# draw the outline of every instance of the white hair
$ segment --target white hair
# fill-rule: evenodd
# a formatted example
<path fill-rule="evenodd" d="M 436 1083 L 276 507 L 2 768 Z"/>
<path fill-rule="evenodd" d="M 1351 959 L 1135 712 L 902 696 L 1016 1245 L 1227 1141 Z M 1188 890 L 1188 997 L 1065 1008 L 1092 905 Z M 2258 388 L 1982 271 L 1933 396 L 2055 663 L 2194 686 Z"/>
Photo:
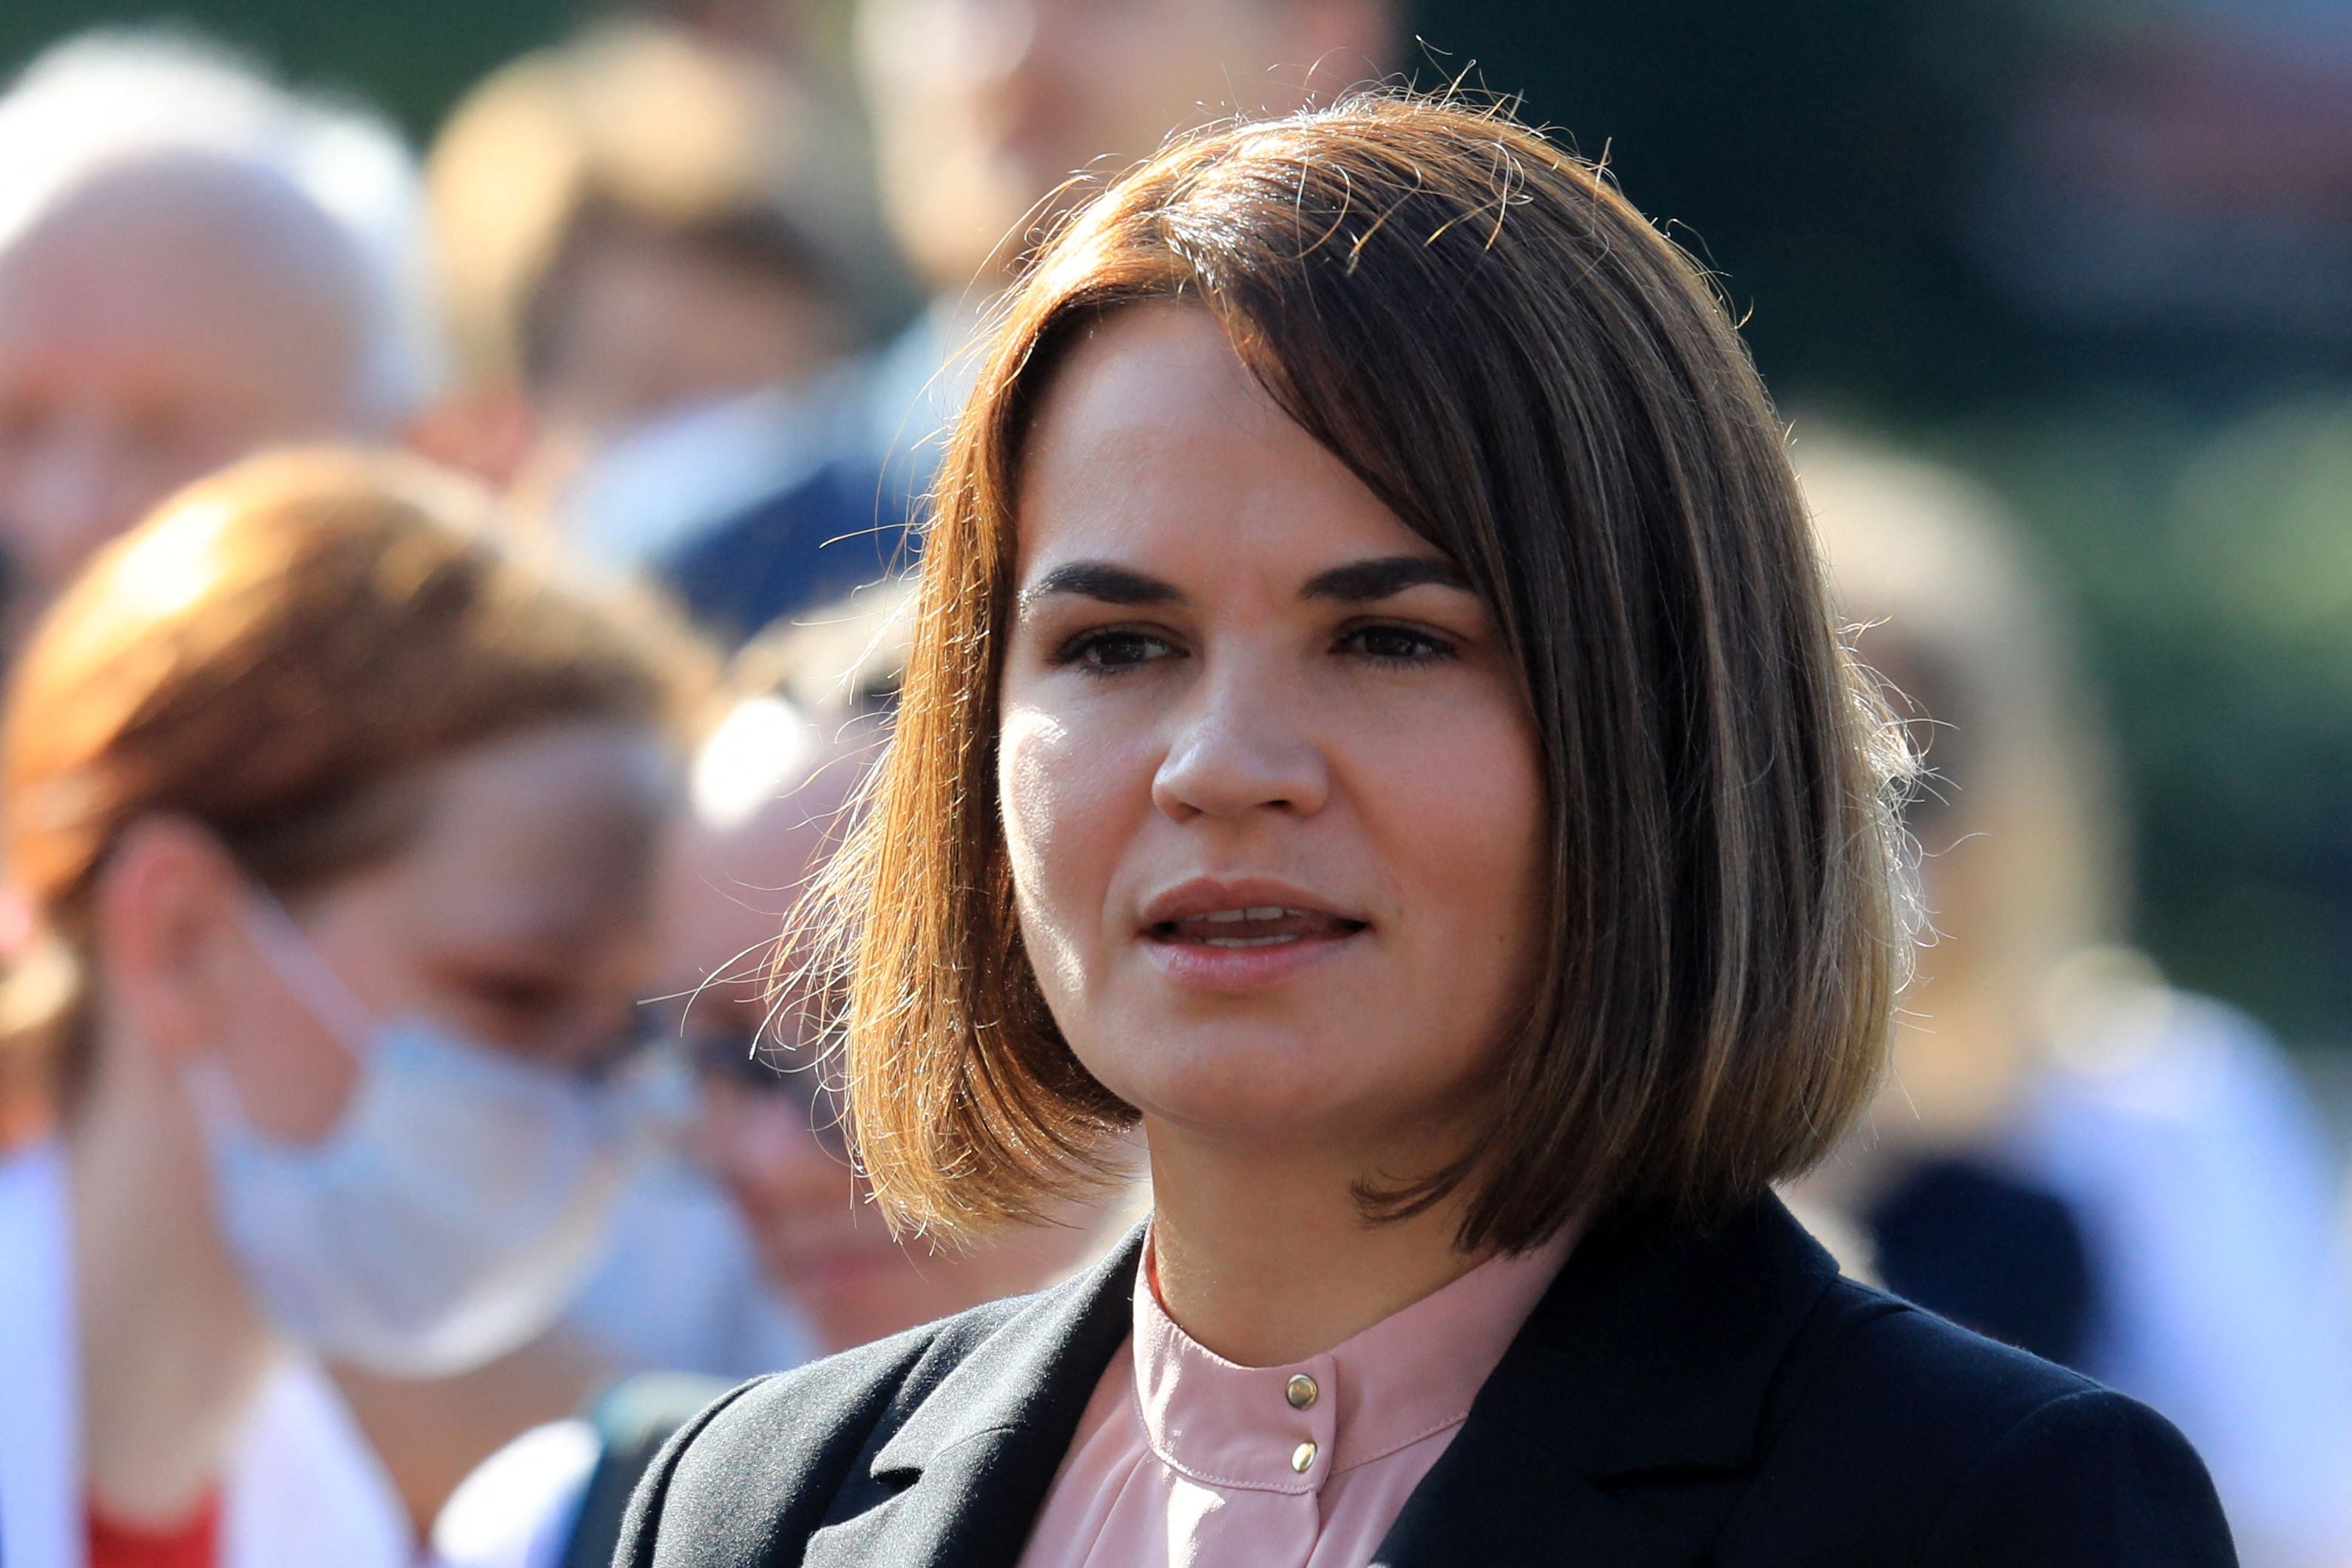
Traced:
<path fill-rule="evenodd" d="M 392 423 L 415 408 L 438 384 L 444 356 L 431 281 L 425 213 L 416 163 L 393 124 L 364 106 L 290 92 L 222 47 L 184 32 L 110 29 L 90 30 L 55 45 L 32 61 L 0 101 L 0 256 L 23 240 L 47 216 L 97 178 L 128 165 L 184 153 L 210 158 L 283 182 L 348 240 L 367 297 L 355 401 L 362 418 Z"/>

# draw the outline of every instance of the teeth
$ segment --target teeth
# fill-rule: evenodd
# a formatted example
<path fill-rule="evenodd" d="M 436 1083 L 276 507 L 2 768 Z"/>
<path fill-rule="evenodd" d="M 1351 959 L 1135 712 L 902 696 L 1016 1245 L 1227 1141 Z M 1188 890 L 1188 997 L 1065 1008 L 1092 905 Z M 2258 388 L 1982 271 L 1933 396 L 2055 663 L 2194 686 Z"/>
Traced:
<path fill-rule="evenodd" d="M 1290 910 L 1281 906 L 1259 906 L 1241 909 L 1209 911 L 1195 917 L 1205 921 L 1221 923 L 1279 919 L 1288 914 L 1302 912 Z"/>
<path fill-rule="evenodd" d="M 1286 943 L 1299 940 L 1296 934 L 1282 934 L 1270 936 L 1248 938 L 1232 938 L 1215 937 L 1203 939 L 1202 945 L 1223 948 L 1248 948 Z"/>

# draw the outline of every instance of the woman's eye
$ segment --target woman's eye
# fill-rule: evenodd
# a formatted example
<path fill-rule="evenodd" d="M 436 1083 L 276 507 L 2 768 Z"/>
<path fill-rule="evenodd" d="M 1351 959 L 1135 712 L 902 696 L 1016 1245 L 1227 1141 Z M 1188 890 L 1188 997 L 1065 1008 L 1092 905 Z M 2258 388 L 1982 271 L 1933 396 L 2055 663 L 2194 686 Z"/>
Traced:
<path fill-rule="evenodd" d="M 538 1024 L 560 1013 L 567 1002 L 565 988 L 560 984 L 532 978 L 486 974 L 474 977 L 467 984 L 477 1003 L 509 1023 L 527 1026 Z"/>
<path fill-rule="evenodd" d="M 1140 666 L 1172 655 L 1176 650 L 1166 638 L 1142 631 L 1109 629 L 1081 634 L 1061 646 L 1055 661 L 1094 673 L 1108 673 Z"/>
<path fill-rule="evenodd" d="M 1377 625 L 1351 628 L 1339 640 L 1340 651 L 1385 663 L 1419 663 L 1454 658 L 1457 650 L 1452 643 L 1431 633 L 1405 626 Z"/>

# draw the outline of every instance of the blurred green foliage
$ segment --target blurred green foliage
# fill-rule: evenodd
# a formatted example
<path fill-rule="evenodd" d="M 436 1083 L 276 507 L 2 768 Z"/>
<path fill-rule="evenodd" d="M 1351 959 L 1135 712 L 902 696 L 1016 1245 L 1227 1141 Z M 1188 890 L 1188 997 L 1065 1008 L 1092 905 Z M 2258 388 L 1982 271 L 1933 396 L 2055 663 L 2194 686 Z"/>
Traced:
<path fill-rule="evenodd" d="M 1627 193 L 1720 273 L 1767 374 L 1790 407 L 1829 406 L 1974 468 L 2003 493 L 2067 575 L 2113 714 L 2137 826 L 2140 934 L 2175 977 L 2236 1000 L 2304 1040 L 2352 1042 L 2352 342 L 2247 342 L 2188 332 L 2062 330 L 2026 312 L 1989 281 L 1963 242 L 1972 177 L 2025 80 L 2051 13 L 2024 0 L 1676 0 L 1671 5 L 1572 5 L 1561 0 L 1423 0 L 1408 71 L 1424 86 L 1450 79 L 1524 99 L 1524 112 L 1611 162 Z M 590 7 L 577 0 L 414 0 L 373 6 L 330 0 L 180 0 L 171 14 L 231 40 L 306 84 L 354 89 L 389 109 L 420 139 L 467 83 L 513 53 L 557 36 Z M 152 6 L 113 0 L 9 0 L 0 7 L 0 68 L 92 23 L 154 20 Z"/>
<path fill-rule="evenodd" d="M 424 135 L 468 84 L 508 57 L 560 34 L 583 8 L 578 0 L 400 0 L 395 4 L 367 4 L 353 0 L 173 0 L 164 5 L 131 0 L 8 0 L 0 6 L 0 66 L 12 70 L 48 42 L 93 26 L 166 24 L 199 28 L 310 86 L 353 90 L 397 117 L 413 135 Z"/>
<path fill-rule="evenodd" d="M 1719 274 L 1759 358 L 1782 395 L 1818 388 L 1881 400 L 1975 400 L 2008 393 L 2034 374 L 2035 337 L 1981 279 L 1954 241 L 1953 196 L 2030 39 L 2006 0 L 1675 0 L 1669 5 L 1562 5 L 1559 0 L 1445 0 L 1426 5 L 1411 72 L 1423 86 L 1459 77 L 1468 87 L 1523 97 L 1525 115 L 1560 132 L 1584 156 L 1605 159 L 1629 196 Z"/>

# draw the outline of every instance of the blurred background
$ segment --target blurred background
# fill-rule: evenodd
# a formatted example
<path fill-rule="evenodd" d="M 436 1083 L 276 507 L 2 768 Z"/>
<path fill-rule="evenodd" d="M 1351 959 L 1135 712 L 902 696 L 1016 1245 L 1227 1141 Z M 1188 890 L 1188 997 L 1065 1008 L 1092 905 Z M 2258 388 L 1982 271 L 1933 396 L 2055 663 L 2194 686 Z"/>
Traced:
<path fill-rule="evenodd" d="M 1911 817 L 1934 933 L 1897 1046 L 1897 1087 L 1848 1153 L 1793 1195 L 1858 1272 L 2150 1400 L 2207 1454 L 2252 1568 L 2352 1564 L 2352 1298 L 2344 1266 L 2352 1124 L 2352 7 L 2333 0 L 1730 0 L 1585 6 L 1549 0 L 422 0 L 373 7 L 290 0 L 11 0 L 0 16 L 0 636 L 11 651 L 94 552 L 172 489 L 254 449 L 326 436 L 403 447 L 488 483 L 515 521 L 596 580 L 654 586 L 725 668 L 710 718 L 692 731 L 654 904 L 661 972 L 612 982 L 654 1005 L 700 1091 L 691 1153 L 634 1178 L 613 1211 L 604 1260 L 543 1338 L 418 1375 L 310 1342 L 333 1373 L 336 1430 L 373 1468 L 387 1555 L 288 1547 L 285 1561 L 394 1562 L 425 1540 L 448 1566 L 590 1562 L 648 1444 L 710 1386 L 625 1380 L 650 1368 L 732 1379 L 1052 1278 L 1135 1207 L 1073 1216 L 1069 1239 L 887 1279 L 806 1215 L 845 1208 L 838 1106 L 746 1058 L 769 1016 L 756 958 L 887 716 L 905 605 L 882 580 L 913 548 L 939 422 L 961 392 L 959 349 L 1066 174 L 1113 173 L 1182 125 L 1386 74 L 1497 96 L 1591 158 L 1717 276 L 1791 427 L 1843 609 L 1923 743 L 1930 777 Z M 73 1126 L 73 1110 L 26 1112 L 0 1072 L 0 1152 Z M 0 911 L 0 946 L 30 980 L 39 900 Z M 199 177 L 118 167 L 121 145 L 223 159 Z"/>

